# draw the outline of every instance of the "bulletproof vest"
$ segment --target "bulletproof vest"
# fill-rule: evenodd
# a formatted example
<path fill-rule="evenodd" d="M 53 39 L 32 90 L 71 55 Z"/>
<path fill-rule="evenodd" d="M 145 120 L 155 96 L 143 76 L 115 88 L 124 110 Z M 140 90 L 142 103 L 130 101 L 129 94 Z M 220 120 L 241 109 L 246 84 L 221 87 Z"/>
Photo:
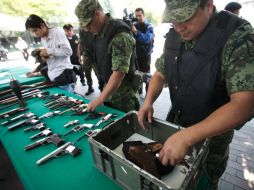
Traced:
<path fill-rule="evenodd" d="M 127 24 L 120 20 L 115 20 L 113 19 L 109 21 L 108 26 L 106 26 L 106 31 L 105 31 L 103 36 L 100 35 L 96 36 L 95 41 L 95 45 L 96 53 L 95 58 L 96 65 L 98 69 L 99 79 L 106 83 L 108 82 L 109 78 L 112 73 L 112 58 L 111 51 L 108 47 L 111 41 L 116 34 L 123 32 L 131 33 L 130 27 Z M 125 77 L 127 80 L 131 78 L 135 70 L 135 57 L 134 59 L 135 52 L 134 54 L 135 49 L 134 49 L 132 54 L 130 67 L 128 73 Z M 119 48 L 121 48 L 120 45 Z"/>
<path fill-rule="evenodd" d="M 246 21 L 224 11 L 223 11 L 213 16 L 206 28 L 197 39 L 193 49 L 186 49 L 183 41 L 181 41 L 180 36 L 174 29 L 170 29 L 166 36 L 165 47 L 165 57 L 164 57 L 166 73 L 168 78 L 169 90 L 172 103 L 172 108 L 168 115 L 167 120 L 169 121 L 186 127 L 194 124 L 204 119 L 215 110 L 230 100 L 226 90 L 226 86 L 225 81 L 220 81 L 220 68 L 222 60 L 221 56 L 223 48 L 228 38 L 235 30 L 238 27 Z"/>

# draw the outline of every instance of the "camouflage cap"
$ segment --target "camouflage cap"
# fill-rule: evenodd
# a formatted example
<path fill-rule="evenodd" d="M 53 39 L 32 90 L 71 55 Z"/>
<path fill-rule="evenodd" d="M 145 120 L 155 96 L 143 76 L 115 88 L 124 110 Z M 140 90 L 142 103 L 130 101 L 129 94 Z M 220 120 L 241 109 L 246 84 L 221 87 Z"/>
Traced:
<path fill-rule="evenodd" d="M 81 0 L 79 4 L 77 6 L 75 10 L 75 13 L 78 18 L 80 22 L 81 27 L 83 27 L 87 25 L 91 20 L 93 15 L 94 15 L 95 11 L 99 9 L 102 9 L 101 5 L 99 4 L 98 0 Z"/>
<path fill-rule="evenodd" d="M 166 6 L 162 18 L 162 22 L 169 23 L 175 22 L 179 23 L 184 22 L 191 18 L 195 13 L 200 4 L 200 0 L 165 0 Z"/>

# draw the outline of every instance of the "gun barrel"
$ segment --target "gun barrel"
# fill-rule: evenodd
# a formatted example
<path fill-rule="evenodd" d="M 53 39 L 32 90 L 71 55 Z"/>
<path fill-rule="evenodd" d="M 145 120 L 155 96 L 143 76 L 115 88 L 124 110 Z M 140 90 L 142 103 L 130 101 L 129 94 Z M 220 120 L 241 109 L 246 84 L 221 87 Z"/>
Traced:
<path fill-rule="evenodd" d="M 53 151 L 37 161 L 36 163 L 37 165 L 41 165 L 46 162 L 55 157 L 60 156 L 64 154 L 65 150 L 68 146 L 73 145 L 71 144 L 73 143 L 69 142 L 65 144 Z"/>
<path fill-rule="evenodd" d="M 30 144 L 25 147 L 25 151 L 31 150 L 35 148 L 44 144 L 44 143 L 48 143 L 47 142 L 48 137 L 46 137 L 42 139 L 37 141 L 34 143 Z"/>

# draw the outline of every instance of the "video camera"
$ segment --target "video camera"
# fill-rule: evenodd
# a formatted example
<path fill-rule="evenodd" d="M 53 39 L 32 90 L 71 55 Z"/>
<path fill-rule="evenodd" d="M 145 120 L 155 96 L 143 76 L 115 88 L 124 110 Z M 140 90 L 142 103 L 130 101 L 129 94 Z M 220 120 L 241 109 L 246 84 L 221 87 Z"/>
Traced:
<path fill-rule="evenodd" d="M 42 60 L 40 54 L 40 50 L 38 49 L 36 49 L 31 52 L 31 56 L 35 58 L 35 63 L 42 63 Z"/>
<path fill-rule="evenodd" d="M 133 12 L 129 13 L 128 12 L 127 8 L 126 7 L 123 11 L 124 15 L 123 17 L 123 21 L 130 26 L 132 26 L 134 22 L 137 22 L 138 21 L 136 17 L 135 17 Z"/>

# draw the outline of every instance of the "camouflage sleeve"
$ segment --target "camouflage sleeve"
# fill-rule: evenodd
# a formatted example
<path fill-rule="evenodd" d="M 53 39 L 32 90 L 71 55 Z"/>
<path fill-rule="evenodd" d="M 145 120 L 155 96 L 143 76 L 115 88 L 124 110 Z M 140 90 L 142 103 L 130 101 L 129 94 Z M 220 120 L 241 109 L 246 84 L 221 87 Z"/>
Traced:
<path fill-rule="evenodd" d="M 224 47 L 222 57 L 223 55 L 222 64 L 222 75 L 226 82 L 227 90 L 229 95 L 236 92 L 254 90 L 254 33 L 253 29 L 250 24 L 244 24 L 232 34 Z"/>
<path fill-rule="evenodd" d="M 164 75 L 166 75 L 166 72 L 164 64 L 164 55 L 163 54 L 156 60 L 155 65 L 157 71 Z"/>
<path fill-rule="evenodd" d="M 112 70 L 115 71 L 120 71 L 126 73 L 128 73 L 129 69 L 131 56 L 134 48 L 135 46 L 135 40 L 131 34 L 124 32 L 122 32 L 118 34 L 113 38 L 109 47 L 109 51 L 111 51 L 112 59 Z"/>

